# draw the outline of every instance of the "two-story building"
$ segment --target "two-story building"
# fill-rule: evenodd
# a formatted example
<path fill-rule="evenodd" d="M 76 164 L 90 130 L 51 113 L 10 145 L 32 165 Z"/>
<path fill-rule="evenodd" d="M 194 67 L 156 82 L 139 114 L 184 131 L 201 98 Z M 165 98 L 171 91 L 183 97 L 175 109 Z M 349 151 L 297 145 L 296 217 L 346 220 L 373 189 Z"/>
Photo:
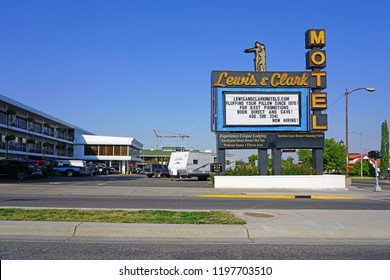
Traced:
<path fill-rule="evenodd" d="M 45 159 L 49 160 L 64 159 L 77 159 L 96 162 L 104 162 L 109 166 L 113 166 L 122 173 L 129 173 L 137 163 L 142 161 L 139 156 L 143 146 L 142 143 L 131 137 L 98 136 L 88 131 L 73 125 L 0 94 L 0 158 L 15 159 Z"/>

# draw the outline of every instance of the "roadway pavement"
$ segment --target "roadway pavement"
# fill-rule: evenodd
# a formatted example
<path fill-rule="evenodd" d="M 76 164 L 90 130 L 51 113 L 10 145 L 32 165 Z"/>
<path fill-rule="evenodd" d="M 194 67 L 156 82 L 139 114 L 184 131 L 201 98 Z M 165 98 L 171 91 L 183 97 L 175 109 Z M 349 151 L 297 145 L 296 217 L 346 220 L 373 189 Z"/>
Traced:
<path fill-rule="evenodd" d="M 74 222 L 60 222 L 0 221 L 0 239 L 33 239 L 73 241 L 82 240 L 161 240 L 182 242 L 187 241 L 237 242 L 252 243 L 273 242 L 277 243 L 286 240 L 293 240 L 306 244 L 320 240 L 328 240 L 341 243 L 345 241 L 367 244 L 390 244 L 390 210 L 345 210 L 341 209 L 329 210 L 276 210 L 249 209 L 245 210 L 230 210 L 234 215 L 244 220 L 247 224 L 241 225 L 191 225 L 151 224 L 129 224 Z M 130 195 L 139 196 L 158 195 L 162 196 L 211 197 L 222 199 L 225 197 L 283 199 L 378 199 L 390 202 L 390 191 L 387 187 L 381 192 L 353 187 L 343 190 L 303 190 L 281 189 L 276 190 L 230 189 L 226 190 L 200 187 L 196 188 L 187 188 L 177 184 L 170 186 L 150 188 L 134 187 L 130 190 L 126 188 L 118 188 L 114 194 L 112 188 L 106 189 L 102 186 L 83 188 L 63 188 L 55 190 L 57 194 L 78 195 L 93 193 L 96 195 Z M 45 190 L 35 186 L 35 191 L 42 194 Z M 7 193 L 7 188 L 1 188 L 1 193 Z"/>

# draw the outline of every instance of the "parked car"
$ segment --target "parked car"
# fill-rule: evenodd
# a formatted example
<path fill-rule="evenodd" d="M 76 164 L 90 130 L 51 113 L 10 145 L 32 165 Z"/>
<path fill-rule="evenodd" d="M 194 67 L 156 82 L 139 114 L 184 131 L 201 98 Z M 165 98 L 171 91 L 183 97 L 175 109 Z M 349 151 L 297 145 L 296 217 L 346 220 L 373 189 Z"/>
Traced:
<path fill-rule="evenodd" d="M 86 167 L 87 173 L 90 175 L 95 175 L 99 173 L 99 169 L 97 165 L 91 162 L 89 162 Z"/>
<path fill-rule="evenodd" d="M 149 163 L 145 165 L 143 171 L 144 169 L 144 173 L 148 178 L 155 177 L 157 178 L 162 177 L 170 177 L 169 171 L 167 165 L 159 164 Z"/>
<path fill-rule="evenodd" d="M 390 179 L 390 171 L 388 171 L 383 174 L 381 176 L 382 179 Z"/>
<path fill-rule="evenodd" d="M 29 177 L 38 177 L 42 176 L 42 172 L 41 169 L 38 164 L 35 163 L 31 161 L 21 160 L 0 160 L 0 175 L 4 175 L 13 176 L 21 180 L 25 179 Z"/>
<path fill-rule="evenodd" d="M 88 171 L 85 162 L 81 161 L 63 160 L 59 160 L 54 163 L 53 169 L 53 173 L 57 175 L 65 175 L 69 177 L 71 177 L 77 175 L 87 175 Z M 72 165 L 72 163 L 78 165 Z"/>
<path fill-rule="evenodd" d="M 40 168 L 42 172 L 42 176 L 45 177 L 52 175 L 52 163 L 50 161 L 46 160 L 31 160 L 34 162 L 39 165 Z"/>
<path fill-rule="evenodd" d="M 143 173 L 143 169 L 139 167 L 134 167 L 136 168 L 133 168 L 132 172 L 135 174 L 139 174 Z"/>
<path fill-rule="evenodd" d="M 107 175 L 111 174 L 116 173 L 116 172 L 115 168 L 106 166 L 104 163 L 97 163 L 96 165 L 98 169 L 98 173 L 101 174 Z"/>

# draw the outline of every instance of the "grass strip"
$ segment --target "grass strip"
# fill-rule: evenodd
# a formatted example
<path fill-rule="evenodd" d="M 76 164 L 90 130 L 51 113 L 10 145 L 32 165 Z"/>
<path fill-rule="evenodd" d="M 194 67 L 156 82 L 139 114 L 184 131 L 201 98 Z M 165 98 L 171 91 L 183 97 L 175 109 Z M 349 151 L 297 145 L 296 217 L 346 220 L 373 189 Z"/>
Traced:
<path fill-rule="evenodd" d="M 246 224 L 243 220 L 236 218 L 233 214 L 228 211 L 202 211 L 196 212 L 178 211 L 156 210 L 125 211 L 123 210 L 89 210 L 67 209 L 31 209 L 9 208 L 0 208 L 0 220 L 25 221 L 53 221 L 76 222 L 133 223 L 164 224 Z"/>

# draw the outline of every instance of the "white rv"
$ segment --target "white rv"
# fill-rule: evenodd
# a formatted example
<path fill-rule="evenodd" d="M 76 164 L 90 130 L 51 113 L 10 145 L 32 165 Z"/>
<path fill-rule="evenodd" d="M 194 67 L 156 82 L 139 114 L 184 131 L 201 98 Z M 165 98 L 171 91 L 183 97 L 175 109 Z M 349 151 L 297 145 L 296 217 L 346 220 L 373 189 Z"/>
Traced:
<path fill-rule="evenodd" d="M 196 177 L 200 180 L 207 180 L 210 174 L 210 164 L 217 162 L 217 158 L 215 153 L 209 152 L 201 152 L 186 151 L 182 152 L 172 152 L 169 163 L 168 167 L 171 177 L 178 177 L 187 178 Z M 226 154 L 226 169 L 231 169 L 235 167 L 235 162 L 234 155 L 230 155 Z"/>

